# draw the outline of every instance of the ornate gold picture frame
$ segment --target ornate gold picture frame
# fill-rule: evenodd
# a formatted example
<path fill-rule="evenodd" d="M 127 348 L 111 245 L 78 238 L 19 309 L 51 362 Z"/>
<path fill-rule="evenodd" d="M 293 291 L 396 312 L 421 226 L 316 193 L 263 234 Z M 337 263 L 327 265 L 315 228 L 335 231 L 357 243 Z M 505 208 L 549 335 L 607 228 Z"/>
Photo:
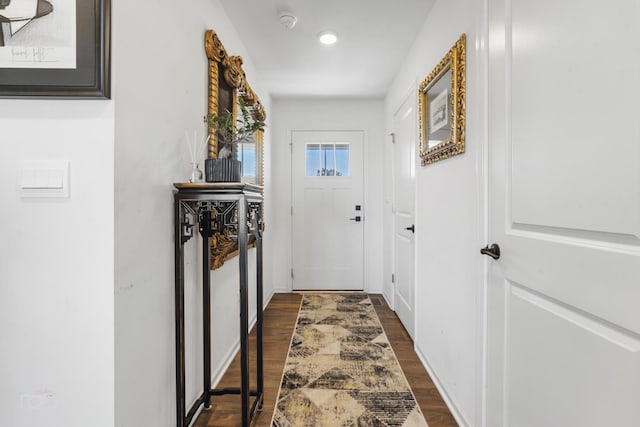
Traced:
<path fill-rule="evenodd" d="M 420 154 L 422 166 L 465 152 L 465 113 L 466 91 L 466 37 L 464 33 L 451 49 L 419 86 L 419 112 Z"/>
<path fill-rule="evenodd" d="M 208 113 L 218 115 L 227 110 L 232 112 L 237 118 L 238 112 L 238 100 L 241 96 L 251 114 L 263 120 L 267 117 L 265 110 L 257 95 L 247 81 L 246 75 L 242 67 L 243 61 L 242 56 L 229 56 L 214 30 L 208 30 L 205 34 L 205 49 L 208 60 L 209 91 L 208 96 Z M 264 186 L 263 157 L 263 132 L 259 131 L 254 135 L 256 151 L 255 155 L 256 163 L 255 184 Z M 208 158 L 217 158 L 219 149 L 217 132 L 212 128 L 208 129 L 209 137 Z"/>
<path fill-rule="evenodd" d="M 241 56 L 229 56 L 214 30 L 208 30 L 205 34 L 205 49 L 208 60 L 208 113 L 218 115 L 226 110 L 233 112 L 234 117 L 238 116 L 239 97 L 243 99 L 251 114 L 264 120 L 266 116 L 266 112 L 258 97 L 249 84 L 242 66 L 243 61 Z M 238 255 L 238 244 L 236 238 L 227 232 L 215 232 L 211 239 L 211 270 L 219 268 L 228 260 Z M 264 135 L 262 131 L 258 131 L 254 134 L 255 154 L 255 184 L 264 186 Z M 219 152 L 218 135 L 214 128 L 208 128 L 209 137 L 208 158 L 217 158 Z M 249 245 L 253 245 L 252 238 Z"/>

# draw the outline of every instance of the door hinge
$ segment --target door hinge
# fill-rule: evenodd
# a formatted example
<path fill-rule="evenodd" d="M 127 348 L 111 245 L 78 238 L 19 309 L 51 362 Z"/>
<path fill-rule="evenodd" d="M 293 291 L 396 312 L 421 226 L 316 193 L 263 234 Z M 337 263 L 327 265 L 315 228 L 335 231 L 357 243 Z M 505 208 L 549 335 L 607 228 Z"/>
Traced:
<path fill-rule="evenodd" d="M 391 282 L 394 283 L 395 283 L 395 274 L 392 274 Z"/>
<path fill-rule="evenodd" d="M 295 278 L 294 277 L 294 273 L 292 268 L 291 270 L 291 279 Z"/>
<path fill-rule="evenodd" d="M 293 206 L 291 206 L 290 211 L 291 216 L 293 216 Z"/>
<path fill-rule="evenodd" d="M 397 134 L 393 133 L 390 133 L 389 136 L 391 136 L 391 141 L 394 145 L 396 141 L 395 139 L 395 135 Z"/>

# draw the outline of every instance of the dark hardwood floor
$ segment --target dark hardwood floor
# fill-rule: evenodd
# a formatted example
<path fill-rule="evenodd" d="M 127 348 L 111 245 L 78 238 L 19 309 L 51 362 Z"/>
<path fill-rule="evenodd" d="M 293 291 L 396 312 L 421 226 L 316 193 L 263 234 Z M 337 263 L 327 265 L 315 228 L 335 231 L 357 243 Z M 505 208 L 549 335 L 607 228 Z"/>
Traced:
<path fill-rule="evenodd" d="M 388 306 L 382 295 L 369 295 L 398 360 L 429 426 L 430 427 L 445 427 L 458 426 L 435 386 L 414 350 L 414 344 L 396 314 Z"/>
<path fill-rule="evenodd" d="M 287 353 L 301 300 L 300 294 L 275 294 L 264 313 L 264 410 L 258 414 L 252 425 L 258 427 L 269 427 Z M 382 295 L 371 295 L 372 301 L 398 359 L 414 393 L 421 409 L 430 427 L 448 427 L 458 426 L 433 383 L 413 350 L 413 343 L 395 313 L 389 309 Z M 212 396 L 212 408 L 201 413 L 195 423 L 195 427 L 235 427 L 241 425 L 240 414 L 240 400 L 238 395 Z M 219 384 L 217 388 L 238 387 L 240 383 L 239 361 L 237 356 Z M 255 337 L 252 332 L 250 340 L 251 355 L 255 354 Z M 251 372 L 256 372 L 252 360 Z M 255 378 L 251 378 L 251 383 L 255 385 Z"/>

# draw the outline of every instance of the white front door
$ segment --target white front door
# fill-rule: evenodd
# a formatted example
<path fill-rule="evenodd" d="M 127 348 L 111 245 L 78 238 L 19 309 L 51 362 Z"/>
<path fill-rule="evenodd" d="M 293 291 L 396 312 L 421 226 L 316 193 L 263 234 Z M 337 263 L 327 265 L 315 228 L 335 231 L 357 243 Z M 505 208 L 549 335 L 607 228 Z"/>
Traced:
<path fill-rule="evenodd" d="M 502 256 L 497 260 L 488 259 L 488 319 L 487 426 L 594 426 L 637 427 L 640 423 L 640 131 L 637 108 L 640 100 L 640 42 L 640 10 L 638 0 L 622 0 L 610 3 L 593 0 L 506 0 L 489 0 L 489 230 L 490 242 L 499 244 Z"/>
<path fill-rule="evenodd" d="M 416 102 L 415 93 L 411 93 L 403 103 L 394 116 L 393 155 L 393 208 L 394 230 L 393 236 L 394 252 L 394 309 L 410 336 L 414 339 L 414 325 L 415 321 L 414 304 L 414 273 L 414 218 L 415 176 Z"/>
<path fill-rule="evenodd" d="M 364 257 L 363 222 L 366 218 L 363 203 L 363 149 L 364 133 L 360 131 L 293 131 L 292 136 L 292 198 L 293 232 L 292 281 L 294 290 L 364 290 Z"/>

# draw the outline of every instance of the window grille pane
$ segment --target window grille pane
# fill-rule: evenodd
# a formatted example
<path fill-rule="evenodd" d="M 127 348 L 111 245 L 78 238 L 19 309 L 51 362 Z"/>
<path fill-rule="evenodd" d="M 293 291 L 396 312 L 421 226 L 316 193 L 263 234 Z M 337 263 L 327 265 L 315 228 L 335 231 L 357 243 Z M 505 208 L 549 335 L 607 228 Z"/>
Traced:
<path fill-rule="evenodd" d="M 240 143 L 238 148 L 239 148 L 238 156 L 240 161 L 242 162 L 242 176 L 255 177 L 256 173 L 256 161 L 255 144 L 251 143 Z"/>
<path fill-rule="evenodd" d="M 349 176 L 349 144 L 315 144 L 311 143 L 306 145 L 306 176 Z"/>
<path fill-rule="evenodd" d="M 334 144 L 322 144 L 321 148 L 322 152 L 321 176 L 333 176 L 334 174 L 335 167 L 334 148 Z"/>
<path fill-rule="evenodd" d="M 307 144 L 306 149 L 306 176 L 319 176 L 320 174 L 321 155 L 320 144 Z"/>
<path fill-rule="evenodd" d="M 349 144 L 335 144 L 335 160 L 336 168 L 335 166 L 337 176 L 349 176 Z"/>

